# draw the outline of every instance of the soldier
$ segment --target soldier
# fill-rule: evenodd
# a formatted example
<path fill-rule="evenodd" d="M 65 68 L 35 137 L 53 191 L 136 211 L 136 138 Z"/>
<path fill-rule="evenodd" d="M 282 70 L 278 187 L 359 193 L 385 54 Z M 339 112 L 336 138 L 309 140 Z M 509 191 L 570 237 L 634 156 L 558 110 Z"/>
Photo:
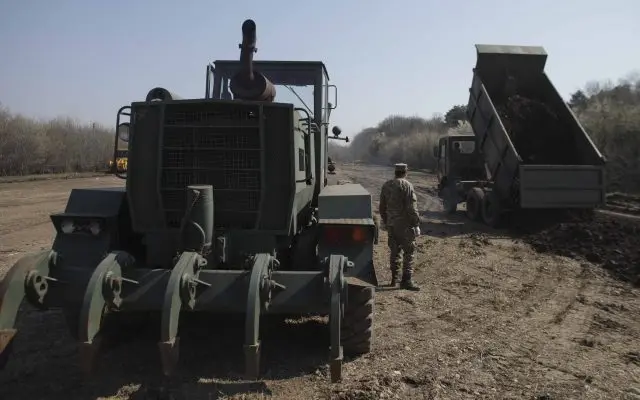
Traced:
<path fill-rule="evenodd" d="M 420 219 L 417 207 L 417 198 L 412 184 L 406 179 L 407 171 L 407 164 L 395 164 L 395 178 L 387 181 L 382 187 L 380 196 L 379 211 L 382 221 L 388 233 L 388 245 L 390 249 L 390 266 L 392 274 L 391 286 L 396 286 L 398 279 L 399 267 L 401 256 L 403 259 L 403 272 L 400 287 L 415 291 L 421 290 L 413 281 L 413 267 L 415 247 L 415 239 L 420 233 Z"/>

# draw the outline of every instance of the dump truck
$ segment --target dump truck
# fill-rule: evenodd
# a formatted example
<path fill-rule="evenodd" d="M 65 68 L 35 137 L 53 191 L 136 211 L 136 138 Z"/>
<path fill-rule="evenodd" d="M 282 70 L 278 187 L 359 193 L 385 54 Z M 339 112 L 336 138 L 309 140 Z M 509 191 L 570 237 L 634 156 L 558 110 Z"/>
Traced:
<path fill-rule="evenodd" d="M 164 375 L 173 376 L 179 356 L 178 326 L 181 313 L 242 313 L 245 317 L 244 357 L 246 378 L 257 379 L 260 374 L 260 321 L 262 315 L 328 315 L 330 376 L 333 382 L 341 379 L 343 354 L 355 356 L 371 351 L 374 297 L 377 280 L 373 262 L 373 247 L 377 232 L 370 193 L 358 184 L 326 185 L 329 112 L 326 91 L 330 85 L 326 66 L 320 61 L 252 61 L 256 43 L 256 23 L 250 19 L 243 22 L 240 61 L 219 60 L 207 65 L 205 98 L 183 99 L 161 86 L 149 91 L 144 101 L 136 101 L 118 111 L 116 121 L 118 138 L 128 142 L 128 169 L 125 187 L 73 189 L 64 211 L 50 216 L 56 233 L 51 249 L 23 257 L 12 267 L 0 285 L 0 354 L 3 366 L 8 362 L 19 306 L 23 299 L 39 309 L 62 309 L 67 318 L 70 333 L 78 342 L 83 369 L 91 371 L 106 317 L 151 312 L 161 316 L 159 348 Z M 275 85 L 313 86 L 315 98 L 311 110 L 275 101 Z M 339 128 L 333 127 L 334 138 L 339 136 Z"/>
<path fill-rule="evenodd" d="M 466 215 L 473 220 L 480 220 L 491 227 L 499 225 L 505 214 L 530 210 L 591 210 L 605 205 L 605 158 L 596 147 L 572 111 L 559 94 L 544 70 L 547 54 L 542 46 L 476 45 L 477 61 L 474 69 L 467 110 L 467 117 L 472 129 L 472 135 L 451 135 L 440 139 L 433 151 L 438 163 L 439 176 L 438 189 L 446 212 L 453 213 L 461 202 L 466 202 Z"/>

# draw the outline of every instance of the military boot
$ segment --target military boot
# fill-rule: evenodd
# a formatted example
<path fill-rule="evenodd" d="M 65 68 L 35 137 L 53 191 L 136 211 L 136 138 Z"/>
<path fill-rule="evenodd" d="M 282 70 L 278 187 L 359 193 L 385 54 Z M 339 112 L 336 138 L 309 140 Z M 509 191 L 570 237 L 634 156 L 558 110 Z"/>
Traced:
<path fill-rule="evenodd" d="M 392 287 L 396 287 L 398 284 L 398 278 L 397 274 L 393 274 L 392 277 L 390 285 Z"/>
<path fill-rule="evenodd" d="M 420 287 L 410 278 L 403 278 L 402 283 L 401 281 L 400 287 L 403 289 L 414 291 L 420 291 Z"/>

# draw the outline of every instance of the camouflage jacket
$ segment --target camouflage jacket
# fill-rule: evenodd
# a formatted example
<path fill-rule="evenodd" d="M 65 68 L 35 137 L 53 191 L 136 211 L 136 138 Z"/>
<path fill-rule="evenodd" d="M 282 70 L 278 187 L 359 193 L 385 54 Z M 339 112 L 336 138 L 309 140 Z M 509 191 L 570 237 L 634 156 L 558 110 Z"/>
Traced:
<path fill-rule="evenodd" d="M 412 184 L 407 180 L 403 178 L 396 178 L 387 181 L 382 187 L 380 196 L 379 211 L 382 220 L 385 226 L 398 226 L 415 227 L 420 225 L 420 219 L 417 207 L 417 198 Z"/>

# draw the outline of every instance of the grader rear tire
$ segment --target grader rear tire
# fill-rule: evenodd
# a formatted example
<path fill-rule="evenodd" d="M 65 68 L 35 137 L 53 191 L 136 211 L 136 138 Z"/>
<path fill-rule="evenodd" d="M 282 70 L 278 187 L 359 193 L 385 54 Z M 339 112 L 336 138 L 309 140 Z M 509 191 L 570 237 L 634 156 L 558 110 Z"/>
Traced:
<path fill-rule="evenodd" d="M 374 304 L 374 298 L 375 288 L 367 287 L 350 286 L 348 289 L 348 304 L 345 308 L 341 332 L 342 345 L 344 354 L 348 356 L 357 356 L 371 352 L 373 338 Z"/>

